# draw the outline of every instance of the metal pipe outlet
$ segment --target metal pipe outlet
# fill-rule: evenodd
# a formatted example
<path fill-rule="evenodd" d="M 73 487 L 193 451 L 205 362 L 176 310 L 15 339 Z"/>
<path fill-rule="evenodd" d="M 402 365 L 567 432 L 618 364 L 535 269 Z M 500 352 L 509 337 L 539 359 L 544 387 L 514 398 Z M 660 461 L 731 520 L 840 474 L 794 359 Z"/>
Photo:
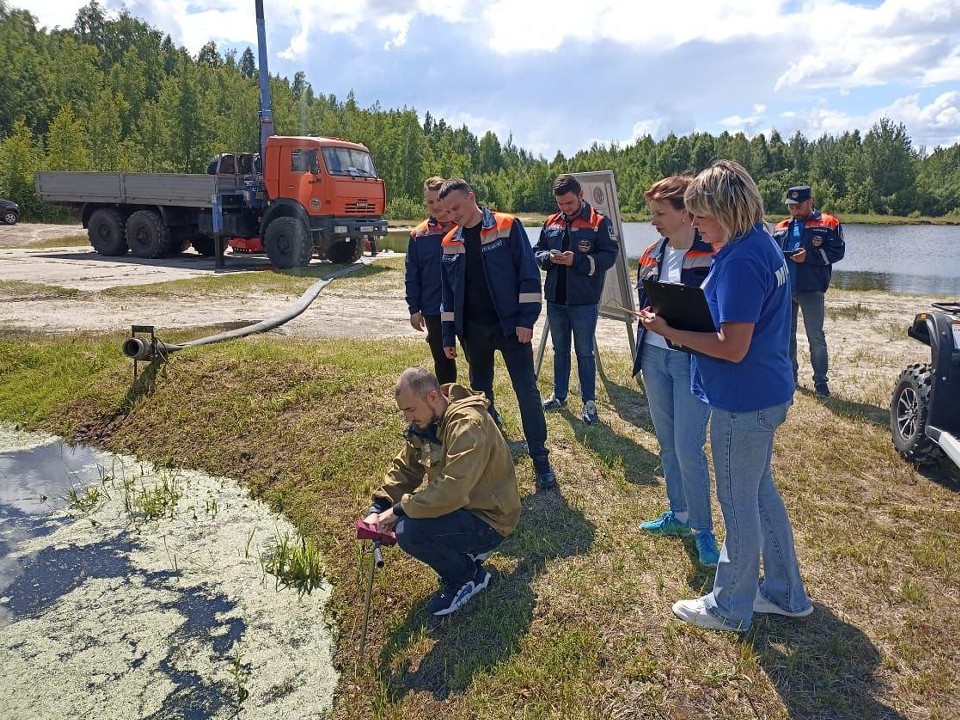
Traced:
<path fill-rule="evenodd" d="M 333 280 L 347 275 L 366 265 L 362 263 L 355 263 L 332 274 L 327 278 L 317 281 L 306 290 L 296 303 L 280 315 L 246 327 L 220 333 L 180 344 L 168 344 L 152 335 L 149 340 L 141 337 L 132 336 L 123 341 L 122 348 L 124 355 L 136 361 L 150 361 L 157 357 L 165 357 L 175 352 L 188 348 L 221 342 L 271 330 L 288 322 L 304 312 L 319 295 L 322 290 Z M 148 326 L 133 326 L 134 333 L 139 328 Z"/>

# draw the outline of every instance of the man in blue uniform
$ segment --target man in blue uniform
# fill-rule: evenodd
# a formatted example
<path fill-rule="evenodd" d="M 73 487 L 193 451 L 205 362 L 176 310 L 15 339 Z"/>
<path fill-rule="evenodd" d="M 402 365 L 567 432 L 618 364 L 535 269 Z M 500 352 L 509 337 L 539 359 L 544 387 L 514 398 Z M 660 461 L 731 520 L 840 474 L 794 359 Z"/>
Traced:
<path fill-rule="evenodd" d="M 459 338 L 466 354 L 472 389 L 484 392 L 490 402 L 490 412 L 497 424 L 501 424 L 494 400 L 494 352 L 500 350 L 518 400 L 523 428 L 540 490 L 556 486 L 556 479 L 548 459 L 546 422 L 534 370 L 532 344 L 533 329 L 542 305 L 540 272 L 522 224 L 513 216 L 478 207 L 473 189 L 464 179 L 446 180 L 440 191 L 443 206 L 457 226 L 446 235 L 442 244 L 442 327 L 445 353 L 451 358 L 456 356 L 455 338 Z"/>
<path fill-rule="evenodd" d="M 787 257 L 792 287 L 792 330 L 790 338 L 790 352 L 795 380 L 798 376 L 797 346 L 798 312 L 802 310 L 804 325 L 809 345 L 815 391 L 818 397 L 825 398 L 830 396 L 828 381 L 828 351 L 824 332 L 825 296 L 832 274 L 832 264 L 842 259 L 845 251 L 842 228 L 839 219 L 815 209 L 810 186 L 792 186 L 787 192 L 785 201 L 792 218 L 781 221 L 775 229 L 774 237 Z"/>
<path fill-rule="evenodd" d="M 423 189 L 424 200 L 429 213 L 428 219 L 421 223 L 410 233 L 405 260 L 405 286 L 411 326 L 416 330 L 422 331 L 426 328 L 428 341 L 434 361 L 435 374 L 441 385 L 457 381 L 456 361 L 446 356 L 443 347 L 440 312 L 441 300 L 441 243 L 444 237 L 453 227 L 442 207 L 439 195 L 444 179 L 436 176 L 426 179 Z"/>
<path fill-rule="evenodd" d="M 619 246 L 611 239 L 611 221 L 591 207 L 583 198 L 583 190 L 575 177 L 564 173 L 554 181 L 553 190 L 559 211 L 545 220 L 535 251 L 536 260 L 546 272 L 544 291 L 547 302 L 547 314 L 554 350 L 554 393 L 544 404 L 545 410 L 557 410 L 566 405 L 571 367 L 570 361 L 571 335 L 576 354 L 582 406 L 582 419 L 588 425 L 599 421 L 596 406 L 596 362 L 594 352 L 594 338 L 606 272 L 615 262 Z"/>

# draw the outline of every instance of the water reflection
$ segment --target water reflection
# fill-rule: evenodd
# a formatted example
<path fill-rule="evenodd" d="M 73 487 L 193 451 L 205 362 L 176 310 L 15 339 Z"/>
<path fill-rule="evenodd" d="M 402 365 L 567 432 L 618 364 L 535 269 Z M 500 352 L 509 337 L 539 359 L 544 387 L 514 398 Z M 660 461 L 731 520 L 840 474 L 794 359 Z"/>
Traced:
<path fill-rule="evenodd" d="M 84 486 L 100 479 L 105 462 L 109 468 L 110 460 L 104 455 L 86 447 L 74 447 L 55 441 L 31 448 L 0 452 L 0 596 L 4 595 L 22 573 L 25 565 L 32 562 L 32 558 L 17 558 L 17 550 L 26 541 L 51 534 L 68 519 L 56 519 L 51 512 L 67 505 L 65 497 L 72 487 Z M 0 607 L 0 617 L 4 614 Z"/>
<path fill-rule="evenodd" d="M 916 295 L 960 296 L 960 277 L 927 276 L 867 271 L 849 271 L 834 269 L 831 286 L 839 289 L 862 291 L 884 291 L 897 294 Z"/>

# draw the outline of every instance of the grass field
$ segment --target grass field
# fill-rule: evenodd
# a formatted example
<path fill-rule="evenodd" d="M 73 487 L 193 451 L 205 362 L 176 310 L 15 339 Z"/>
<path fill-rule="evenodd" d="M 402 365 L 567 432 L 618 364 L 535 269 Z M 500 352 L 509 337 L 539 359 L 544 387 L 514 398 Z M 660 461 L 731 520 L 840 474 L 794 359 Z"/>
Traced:
<path fill-rule="evenodd" d="M 119 355 L 117 335 L 55 338 L 0 330 L 0 419 L 159 462 L 233 476 L 291 521 L 322 550 L 335 593 L 330 620 L 338 633 L 339 683 L 336 718 L 571 718 L 952 719 L 960 716 L 960 567 L 960 503 L 955 469 L 945 464 L 920 473 L 893 453 L 886 424 L 887 381 L 865 374 L 860 388 L 835 388 L 837 397 L 823 404 L 802 391 L 776 441 L 774 469 L 793 521 L 801 567 L 817 611 L 803 621 L 760 616 L 743 637 L 698 630 L 673 619 L 670 603 L 708 591 L 713 575 L 697 565 L 693 543 L 641 535 L 634 527 L 665 509 L 665 495 L 651 422 L 626 356 L 605 352 L 599 392 L 602 425 L 585 428 L 573 410 L 547 417 L 560 493 L 535 493 L 530 459 L 521 453 L 519 417 L 503 367 L 497 373 L 508 437 L 516 448 L 523 513 L 520 526 L 490 561 L 494 583 L 463 611 L 438 622 L 424 607 L 436 586 L 428 569 L 391 548 L 377 577 L 367 653 L 357 657 L 366 561 L 352 535 L 352 525 L 399 445 L 402 422 L 392 400 L 392 384 L 403 366 L 430 362 L 422 340 L 298 340 L 270 335 L 185 351 L 132 379 L 130 363 Z M 386 274 L 338 281 L 376 284 Z M 164 335 L 174 343 L 201 332 Z M 309 284 L 313 277 L 292 277 L 281 282 Z M 0 293 L 29 292 L 31 287 L 9 287 Z M 719 536 L 724 525 L 714 505 Z"/>

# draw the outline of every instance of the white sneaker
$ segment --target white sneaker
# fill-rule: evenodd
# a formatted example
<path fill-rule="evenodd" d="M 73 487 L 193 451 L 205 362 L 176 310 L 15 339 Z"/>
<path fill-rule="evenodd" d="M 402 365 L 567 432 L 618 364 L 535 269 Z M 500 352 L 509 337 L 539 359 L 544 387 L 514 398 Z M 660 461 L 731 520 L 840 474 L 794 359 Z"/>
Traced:
<path fill-rule="evenodd" d="M 805 617 L 812 613 L 814 608 L 811 603 L 806 609 L 799 611 L 789 611 L 782 608 L 766 598 L 758 589 L 753 606 L 754 613 L 771 614 L 776 614 L 788 617 L 796 618 Z"/>
<path fill-rule="evenodd" d="M 710 630 L 733 632 L 741 632 L 742 630 L 727 626 L 709 612 L 706 608 L 703 597 L 677 601 L 672 607 L 673 613 L 680 619 L 691 624 Z"/>

